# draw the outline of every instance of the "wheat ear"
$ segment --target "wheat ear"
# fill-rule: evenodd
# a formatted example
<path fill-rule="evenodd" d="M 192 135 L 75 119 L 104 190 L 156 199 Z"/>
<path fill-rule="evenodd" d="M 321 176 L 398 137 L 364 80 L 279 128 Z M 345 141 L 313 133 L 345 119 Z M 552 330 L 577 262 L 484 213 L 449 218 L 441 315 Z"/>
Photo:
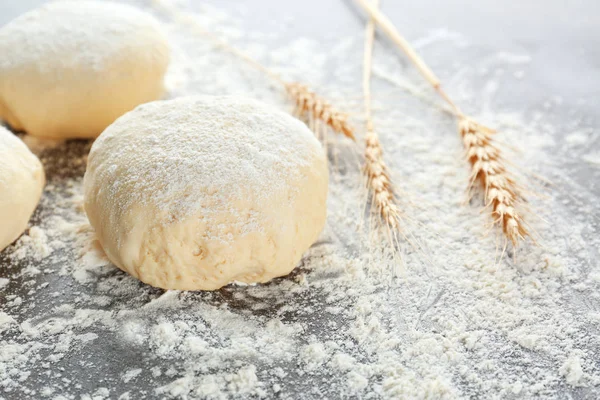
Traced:
<path fill-rule="evenodd" d="M 493 224 L 501 226 L 503 232 L 508 240 L 516 247 L 520 241 L 529 235 L 525 222 L 517 210 L 517 206 L 525 201 L 515 180 L 509 176 L 499 148 L 495 145 L 493 137 L 495 131 L 480 124 L 464 114 L 441 87 L 441 82 L 417 53 L 406 39 L 402 37 L 391 21 L 376 7 L 371 4 L 366 0 L 356 0 L 370 16 L 390 38 L 408 57 L 441 97 L 449 104 L 454 114 L 458 119 L 458 126 L 471 168 L 470 188 L 478 179 L 481 184 L 484 194 L 486 205 L 492 208 Z"/>
<path fill-rule="evenodd" d="M 310 128 L 320 137 L 322 125 L 317 122 L 319 121 L 335 132 L 342 134 L 350 139 L 355 140 L 353 129 L 347 121 L 348 115 L 339 111 L 324 99 L 320 97 L 306 86 L 302 84 L 294 82 L 290 83 L 286 82 L 285 87 L 288 94 L 294 101 L 296 105 L 295 115 L 308 119 Z"/>
<path fill-rule="evenodd" d="M 528 232 L 520 215 L 516 210 L 519 203 L 523 200 L 516 182 L 509 174 L 503 162 L 499 148 L 494 145 L 492 136 L 494 131 L 481 125 L 465 116 L 459 120 L 459 131 L 462 137 L 464 146 L 466 150 L 466 156 L 471 165 L 472 170 L 470 179 L 471 185 L 478 179 L 484 190 L 484 195 L 486 206 L 491 207 L 495 225 L 499 224 L 507 238 L 516 246 L 518 242 L 528 236 Z"/>
<path fill-rule="evenodd" d="M 400 215 L 399 208 L 396 203 L 393 186 L 388 171 L 387 167 L 383 159 L 383 152 L 381 143 L 378 135 L 375 130 L 372 115 L 371 85 L 373 45 L 375 30 L 375 24 L 371 17 L 366 25 L 365 34 L 365 41 L 363 65 L 363 85 L 366 121 L 365 152 L 365 164 L 363 169 L 367 179 L 367 184 L 368 188 L 371 193 L 371 204 L 377 211 L 388 232 L 388 237 L 399 228 L 399 221 Z M 378 6 L 379 0 L 373 0 L 374 7 Z"/>
<path fill-rule="evenodd" d="M 213 34 L 201 28 L 195 20 L 189 15 L 180 11 L 174 6 L 165 5 L 162 1 L 156 1 L 159 5 L 175 19 L 188 25 L 197 33 L 208 38 L 218 46 L 229 52 L 263 73 L 279 84 L 286 92 L 294 102 L 296 106 L 296 116 L 307 120 L 311 129 L 320 138 L 323 131 L 323 124 L 335 132 L 354 140 L 354 130 L 347 121 L 348 115 L 338 110 L 325 100 L 305 85 L 295 82 L 286 81 L 276 72 L 260 63 L 250 56 Z"/>

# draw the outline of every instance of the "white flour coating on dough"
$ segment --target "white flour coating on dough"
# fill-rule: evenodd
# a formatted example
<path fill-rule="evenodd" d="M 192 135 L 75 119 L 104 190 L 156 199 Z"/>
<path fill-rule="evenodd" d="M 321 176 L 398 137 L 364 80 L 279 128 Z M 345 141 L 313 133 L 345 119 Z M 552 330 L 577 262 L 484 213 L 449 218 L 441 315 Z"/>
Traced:
<path fill-rule="evenodd" d="M 15 130 L 24 130 L 31 135 L 50 138 L 93 138 L 118 117 L 140 104 L 161 98 L 164 91 L 163 77 L 169 62 L 169 46 L 161 27 L 155 18 L 137 8 L 122 3 L 86 1 L 57 1 L 27 12 L 0 28 L 0 53 L 4 54 L 0 61 L 0 119 L 7 121 Z"/>
<path fill-rule="evenodd" d="M 489 107 L 482 120 L 499 130 L 499 138 L 521 150 L 514 159 L 554 181 L 550 199 L 533 200 L 532 207 L 553 225 L 534 222 L 541 233 L 544 247 L 523 245 L 514 264 L 509 256 L 499 263 L 493 234 L 484 237 L 488 216 L 480 213 L 480 204 L 463 205 L 468 176 L 454 120 L 379 77 L 374 80 L 376 120 L 388 163 L 406 198 L 423 206 L 409 211 L 423 226 L 416 233 L 430 251 L 434 266 L 422 261 L 419 254 L 407 255 L 404 277 L 394 278 L 389 258 L 365 245 L 369 240 L 359 229 L 364 196 L 358 163 L 342 140 L 330 143 L 332 169 L 328 207 L 328 225 L 321 243 L 313 248 L 292 276 L 254 287 L 227 287 L 216 293 L 161 292 L 148 288 L 112 267 L 97 248 L 81 207 L 81 171 L 49 189 L 54 198 L 42 201 L 46 213 L 64 219 L 44 219 L 39 225 L 54 248 L 65 247 L 38 262 L 32 258 L 9 263 L 10 282 L 0 292 L 9 294 L 0 310 L 13 319 L 0 342 L 0 382 L 8 397 L 49 395 L 70 398 L 128 398 L 157 397 L 199 399 L 225 399 L 233 397 L 330 398 L 533 398 L 598 397 L 600 378 L 595 360 L 599 359 L 600 274 L 594 260 L 600 245 L 597 196 L 577 175 L 572 162 L 590 152 L 594 128 L 577 110 L 568 113 L 568 125 L 558 100 L 550 98 L 548 106 L 532 103 L 530 112 L 511 105 L 515 96 L 504 97 L 501 89 L 490 99 L 505 106 Z M 358 97 L 363 31 L 330 47 L 322 37 L 309 38 L 279 47 L 266 37 L 252 35 L 220 10 L 202 6 L 199 16 L 204 27 L 248 47 L 265 62 L 273 51 L 295 57 L 278 59 L 275 66 L 296 79 L 305 78 L 342 108 L 360 116 L 363 102 Z M 245 94 L 290 109 L 284 97 L 272 91 L 264 77 L 181 26 L 170 25 L 170 39 L 188 53 L 188 60 L 176 70 L 185 72 L 186 85 L 178 86 L 178 94 Z M 478 46 L 487 61 L 482 66 L 467 49 L 430 40 L 437 35 L 425 35 L 429 60 L 440 62 L 439 74 L 449 78 L 448 89 L 476 115 L 482 108 L 479 90 L 490 80 L 509 86 L 515 61 Z M 378 44 L 375 54 L 377 70 L 409 82 L 428 102 L 436 100 L 413 69 L 402 69 L 396 52 Z M 81 358 L 81 354 L 102 354 L 108 348 L 115 349 L 119 360 L 106 369 L 105 360 Z M 313 56 L 334 68 L 327 76 L 311 66 Z M 91 369 L 101 371 L 103 382 L 88 386 Z M 83 157 L 70 160 L 64 169 L 79 169 Z M 85 371 L 72 370 L 73 360 L 82 361 Z M 127 371 L 143 370 L 126 384 Z M 70 289 L 51 283 L 57 280 L 70 284 Z M 58 150 L 54 157 L 60 157 L 71 144 Z M 94 339 L 80 336 L 90 332 L 99 335 Z M 37 389 L 36 381 L 46 382 L 44 390 Z M 523 48 L 511 52 L 525 57 Z"/>
<path fill-rule="evenodd" d="M 303 254 L 317 239 L 325 224 L 328 175 L 326 159 L 322 147 L 306 125 L 289 115 L 256 100 L 230 96 L 193 96 L 141 105 L 109 126 L 92 146 L 84 181 L 86 212 L 108 257 L 123 270 L 156 287 L 184 290 L 213 290 L 235 281 L 249 283 L 266 282 L 275 277 L 286 275 L 296 266 Z"/>
<path fill-rule="evenodd" d="M 43 167 L 39 160 L 19 138 L 0 125 L 0 251 L 17 239 L 28 226 L 28 222 L 35 209 L 41 197 L 45 181 L 45 175 Z"/>
<path fill-rule="evenodd" d="M 314 151 L 320 147 L 312 137 L 307 141 L 305 135 L 306 127 L 288 115 L 246 98 L 224 97 L 196 97 L 171 101 L 146 104 L 121 119 L 94 143 L 89 159 L 89 164 L 103 166 L 102 175 L 115 177 L 113 185 L 101 189 L 110 191 L 110 197 L 120 196 L 123 200 L 119 205 L 119 214 L 137 204 L 155 208 L 159 211 L 172 213 L 172 220 L 180 221 L 207 207 L 204 197 L 214 199 L 214 207 L 227 209 L 231 202 L 243 199 L 251 192 L 261 203 L 279 195 L 289 189 L 285 180 L 291 175 L 292 180 L 302 178 L 302 168 L 310 166 L 310 160 L 318 156 Z M 250 231 L 260 227 L 249 225 L 243 220 L 233 220 L 234 227 Z M 194 185 L 202 188 L 199 196 L 190 196 Z M 298 195 L 299 189 L 293 188 L 292 196 Z M 138 157 L 132 158 L 131 153 L 139 153 Z M 209 208 L 208 223 L 212 225 Z"/>

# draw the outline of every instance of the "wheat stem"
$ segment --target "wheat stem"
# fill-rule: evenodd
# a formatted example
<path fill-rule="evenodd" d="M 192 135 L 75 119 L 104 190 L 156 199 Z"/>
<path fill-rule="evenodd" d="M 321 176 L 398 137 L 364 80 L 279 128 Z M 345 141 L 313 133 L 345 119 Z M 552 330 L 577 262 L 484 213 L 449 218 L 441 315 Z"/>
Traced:
<path fill-rule="evenodd" d="M 399 209 L 396 203 L 394 193 L 393 186 L 385 163 L 383 159 L 383 152 L 379 137 L 374 128 L 372 113 L 371 85 L 373 46 L 375 29 L 375 25 L 372 17 L 368 22 L 365 31 L 365 39 L 363 67 L 363 85 L 366 121 L 365 154 L 365 159 L 364 172 L 367 178 L 367 183 L 371 196 L 371 203 L 377 210 L 388 231 L 396 231 L 399 227 Z M 378 6 L 379 0 L 373 0 L 373 5 Z"/>
<path fill-rule="evenodd" d="M 354 140 L 354 131 L 348 122 L 348 115 L 333 107 L 330 103 L 303 84 L 284 80 L 279 74 L 259 62 L 247 54 L 215 35 L 200 27 L 195 19 L 190 15 L 179 11 L 176 7 L 164 4 L 164 2 L 157 0 L 156 3 L 173 18 L 191 27 L 196 33 L 208 38 L 221 48 L 234 55 L 261 72 L 279 84 L 294 101 L 296 106 L 296 115 L 309 121 L 309 126 L 319 138 L 324 131 L 319 122 L 323 123 L 332 130 Z"/>
<path fill-rule="evenodd" d="M 400 34 L 392 22 L 376 7 L 371 4 L 366 0 L 356 0 L 368 13 L 369 15 L 391 39 L 408 57 L 415 65 L 418 70 L 440 95 L 451 107 L 455 112 L 458 117 L 465 116 L 462 112 L 442 88 L 440 80 L 433 72 L 405 38 Z"/>
<path fill-rule="evenodd" d="M 478 179 L 484 192 L 485 205 L 492 208 L 493 223 L 501 226 L 506 237 L 515 246 L 529 234 L 524 221 L 516 208 L 524 199 L 515 180 L 509 176 L 499 149 L 495 144 L 492 135 L 496 132 L 478 123 L 468 116 L 458 107 L 441 87 L 441 82 L 405 38 L 401 35 L 393 24 L 377 7 L 365 0 L 356 0 L 368 13 L 370 17 L 410 59 L 424 77 L 451 108 L 458 121 L 459 129 L 471 168 L 471 174 L 470 181 L 472 186 Z"/>
<path fill-rule="evenodd" d="M 367 128 L 367 131 L 373 131 L 372 110 L 371 78 L 372 74 L 372 62 L 375 32 L 375 23 L 373 18 L 369 18 L 365 30 L 364 58 L 363 59 L 363 89 L 365 112 Z M 379 0 L 372 0 L 375 7 L 379 6 Z"/>

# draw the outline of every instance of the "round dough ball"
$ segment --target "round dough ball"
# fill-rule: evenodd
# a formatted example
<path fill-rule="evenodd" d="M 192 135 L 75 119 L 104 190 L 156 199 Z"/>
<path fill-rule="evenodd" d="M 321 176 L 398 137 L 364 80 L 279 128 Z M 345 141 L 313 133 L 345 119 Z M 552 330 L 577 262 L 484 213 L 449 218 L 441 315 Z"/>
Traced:
<path fill-rule="evenodd" d="M 27 227 L 28 222 L 40 199 L 45 181 L 44 171 L 40 161 L 17 136 L 0 126 L 0 247 L 0 251 L 17 239 Z"/>
<path fill-rule="evenodd" d="M 8 122 L 14 129 L 27 131 L 30 135 L 54 138 L 94 138 L 118 117 L 142 103 L 159 99 L 164 92 L 163 78 L 169 62 L 169 47 L 158 22 L 154 17 L 127 5 L 89 1 L 62 1 L 47 5 L 24 14 L 0 29 L 0 117 Z"/>
<path fill-rule="evenodd" d="M 324 151 L 310 130 L 301 122 L 289 115 L 257 101 L 243 98 L 200 96 L 144 104 L 123 116 L 103 132 L 92 147 L 84 180 L 85 210 L 109 259 L 120 268 L 148 284 L 166 289 L 195 290 L 215 290 L 234 281 L 249 283 L 264 282 L 292 271 L 308 248 L 316 241 L 325 224 L 328 172 Z"/>

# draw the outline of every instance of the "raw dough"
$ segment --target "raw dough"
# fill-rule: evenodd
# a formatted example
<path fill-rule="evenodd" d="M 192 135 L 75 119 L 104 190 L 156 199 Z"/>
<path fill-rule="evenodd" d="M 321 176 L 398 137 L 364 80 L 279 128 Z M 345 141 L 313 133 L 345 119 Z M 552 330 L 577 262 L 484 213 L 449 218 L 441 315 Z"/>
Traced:
<path fill-rule="evenodd" d="M 27 227 L 28 222 L 40 199 L 45 181 L 44 171 L 40 161 L 17 136 L 0 126 L 0 251 L 17 239 Z"/>
<path fill-rule="evenodd" d="M 0 118 L 6 120 L 14 129 L 27 131 L 31 135 L 56 138 L 90 138 L 98 135 L 118 117 L 142 103 L 160 98 L 164 92 L 163 79 L 169 60 L 169 47 L 157 21 L 154 17 L 127 5 L 88 1 L 62 1 L 47 5 L 24 14 L 0 29 Z"/>
<path fill-rule="evenodd" d="M 99 240 L 111 261 L 125 271 L 154 286 L 169 289 L 194 290 L 215 290 L 233 281 L 249 283 L 262 282 L 288 274 L 318 237 L 325 223 L 328 174 L 326 159 L 321 145 L 305 125 L 288 114 L 256 101 L 244 98 L 200 96 L 148 103 L 123 116 L 103 132 L 92 147 L 84 180 L 85 209 Z"/>

